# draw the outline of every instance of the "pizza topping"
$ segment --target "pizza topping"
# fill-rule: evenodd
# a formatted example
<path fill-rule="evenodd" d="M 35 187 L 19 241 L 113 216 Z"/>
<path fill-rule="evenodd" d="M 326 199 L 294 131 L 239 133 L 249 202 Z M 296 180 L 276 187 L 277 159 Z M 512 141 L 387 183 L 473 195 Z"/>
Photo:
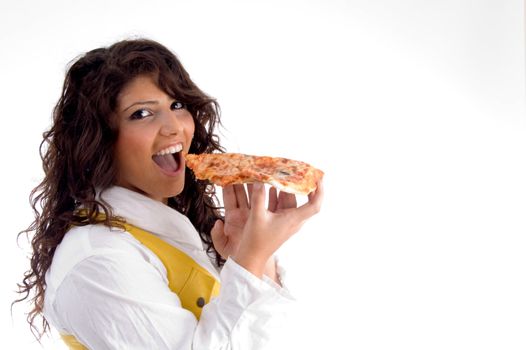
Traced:
<path fill-rule="evenodd" d="M 231 184 L 262 182 L 268 183 L 279 189 L 290 193 L 301 194 L 307 194 L 315 190 L 318 182 L 324 175 L 322 171 L 313 167 L 307 163 L 283 158 L 263 156 L 257 156 L 235 153 L 225 153 L 221 154 L 189 154 L 185 155 L 187 166 L 192 169 L 197 179 L 206 179 L 217 185 L 224 186 Z"/>

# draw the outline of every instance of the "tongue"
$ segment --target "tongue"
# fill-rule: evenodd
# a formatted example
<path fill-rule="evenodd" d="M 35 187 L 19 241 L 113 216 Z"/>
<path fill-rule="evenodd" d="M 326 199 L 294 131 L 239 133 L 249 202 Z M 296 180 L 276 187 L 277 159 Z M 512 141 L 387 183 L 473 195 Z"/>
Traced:
<path fill-rule="evenodd" d="M 175 172 L 178 168 L 179 165 L 175 158 L 175 154 L 169 154 L 165 155 L 161 155 L 163 156 L 155 155 L 153 157 L 154 162 L 158 165 L 163 169 L 169 172 Z"/>

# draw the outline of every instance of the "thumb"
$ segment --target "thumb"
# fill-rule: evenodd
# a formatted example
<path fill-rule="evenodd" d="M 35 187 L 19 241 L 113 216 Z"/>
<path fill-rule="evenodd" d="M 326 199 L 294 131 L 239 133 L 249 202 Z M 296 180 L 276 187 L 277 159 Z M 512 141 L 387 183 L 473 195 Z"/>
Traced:
<path fill-rule="evenodd" d="M 252 190 L 251 201 L 250 205 L 253 210 L 258 211 L 265 210 L 265 199 L 266 201 L 265 187 L 263 183 L 256 182 L 252 187 Z"/>
<path fill-rule="evenodd" d="M 211 237 L 213 241 L 214 242 L 218 242 L 224 240 L 224 225 L 223 221 L 219 219 L 215 221 L 214 225 L 211 230 Z"/>

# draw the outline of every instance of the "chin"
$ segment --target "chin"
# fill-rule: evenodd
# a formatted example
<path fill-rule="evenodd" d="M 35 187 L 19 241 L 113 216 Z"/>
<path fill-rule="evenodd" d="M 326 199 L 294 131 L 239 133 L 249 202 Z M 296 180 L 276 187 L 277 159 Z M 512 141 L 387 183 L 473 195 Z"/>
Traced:
<path fill-rule="evenodd" d="M 166 203 L 168 198 L 175 197 L 179 195 L 183 191 L 185 182 L 183 178 L 175 179 L 164 179 L 152 179 L 146 183 L 144 183 L 143 192 L 144 193 L 151 198 Z"/>
<path fill-rule="evenodd" d="M 184 182 L 183 184 L 179 184 L 176 186 L 171 187 L 171 188 L 166 191 L 164 196 L 162 197 L 168 198 L 177 196 L 182 193 L 182 192 L 184 188 Z"/>

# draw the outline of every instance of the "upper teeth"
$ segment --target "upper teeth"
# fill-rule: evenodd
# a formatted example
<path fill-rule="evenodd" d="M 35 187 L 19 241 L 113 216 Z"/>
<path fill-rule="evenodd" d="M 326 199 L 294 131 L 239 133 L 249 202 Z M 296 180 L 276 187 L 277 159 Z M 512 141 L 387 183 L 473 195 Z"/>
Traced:
<path fill-rule="evenodd" d="M 176 153 L 181 151 L 183 147 L 182 148 L 182 144 L 176 144 L 178 145 L 168 147 L 155 154 L 158 155 L 163 155 Z"/>

